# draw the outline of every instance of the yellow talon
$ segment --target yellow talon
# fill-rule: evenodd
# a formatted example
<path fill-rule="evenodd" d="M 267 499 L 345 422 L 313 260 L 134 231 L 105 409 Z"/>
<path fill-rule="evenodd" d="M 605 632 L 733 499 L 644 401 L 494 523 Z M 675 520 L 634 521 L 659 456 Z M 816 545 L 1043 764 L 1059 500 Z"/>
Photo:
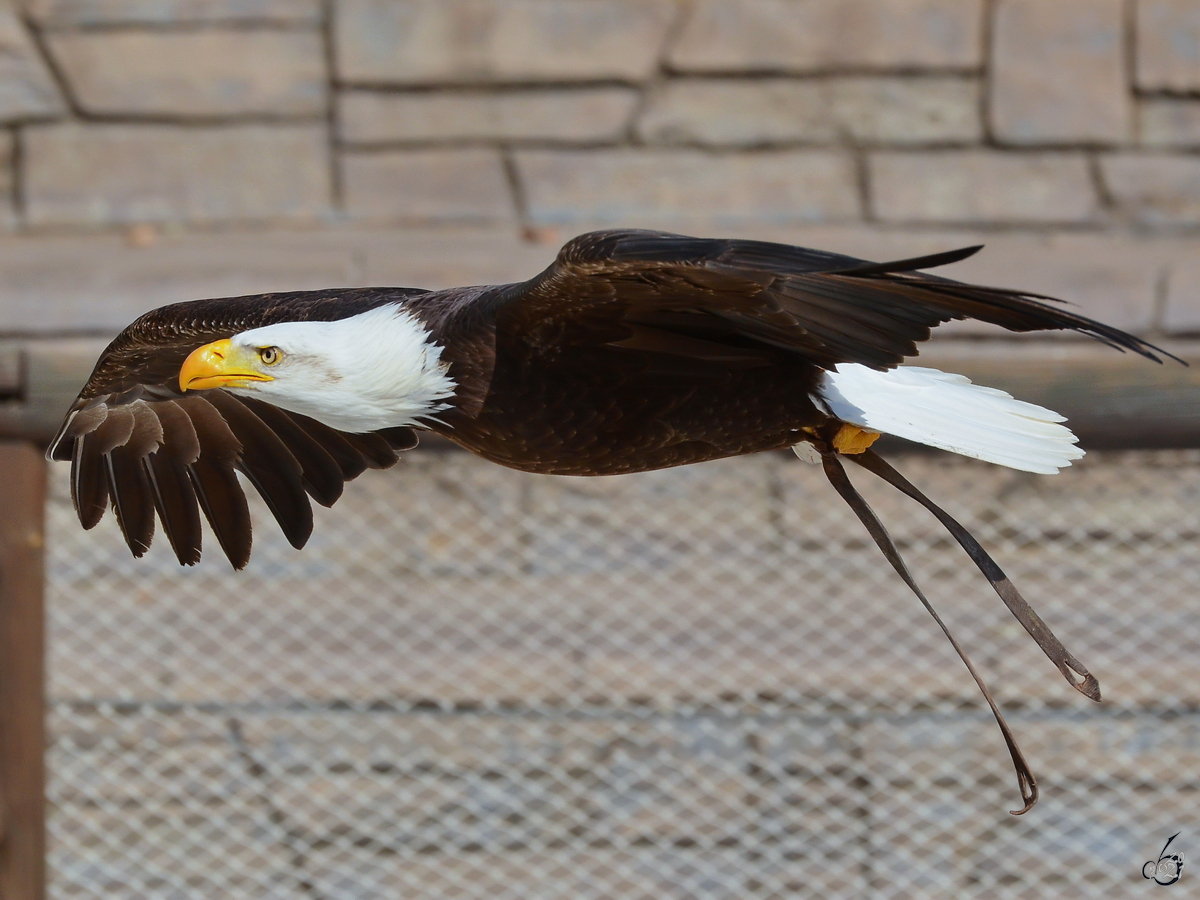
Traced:
<path fill-rule="evenodd" d="M 882 434 L 868 431 L 851 424 L 845 423 L 841 427 L 833 439 L 833 446 L 838 452 L 849 455 L 862 453 L 870 447 Z"/>

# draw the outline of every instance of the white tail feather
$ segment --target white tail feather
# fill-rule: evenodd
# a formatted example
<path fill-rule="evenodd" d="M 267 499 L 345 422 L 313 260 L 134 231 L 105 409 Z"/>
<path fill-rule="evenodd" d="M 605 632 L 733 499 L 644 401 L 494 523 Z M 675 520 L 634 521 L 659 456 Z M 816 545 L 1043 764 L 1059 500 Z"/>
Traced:
<path fill-rule="evenodd" d="M 1014 399 L 1004 391 L 973 384 L 966 377 L 929 368 L 901 367 L 881 372 L 856 364 L 843 364 L 825 375 L 820 391 L 821 400 L 837 418 L 869 430 L 884 433 L 1019 470 L 1051 475 L 1084 455 L 1071 431 L 1060 424 L 1065 418 L 1043 407 Z"/>

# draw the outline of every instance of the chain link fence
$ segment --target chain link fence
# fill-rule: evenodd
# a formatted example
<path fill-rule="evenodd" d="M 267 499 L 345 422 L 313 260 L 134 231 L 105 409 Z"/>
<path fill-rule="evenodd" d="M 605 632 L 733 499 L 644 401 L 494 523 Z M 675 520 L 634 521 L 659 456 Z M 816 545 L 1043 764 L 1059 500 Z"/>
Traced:
<path fill-rule="evenodd" d="M 945 456 L 903 456 L 897 465 L 978 535 L 1066 643 L 1100 678 L 1106 701 L 1093 705 L 1065 683 L 932 518 L 886 486 L 851 472 L 993 687 L 1042 782 L 1042 803 L 1019 819 L 1016 784 L 999 734 L 961 663 L 815 467 L 780 453 L 639 475 L 587 480 L 521 475 L 457 452 L 413 452 L 391 472 L 364 475 L 332 511 L 319 511 L 315 537 L 302 554 L 288 548 L 259 505 L 256 555 L 245 573 L 232 573 L 213 545 L 196 569 L 180 570 L 161 539 L 143 561 L 129 559 L 110 516 L 94 533 L 78 530 L 59 466 L 49 512 L 51 897 L 113 900 L 195 898 L 562 900 L 805 898 L 1124 898 L 1158 890 L 1140 872 L 1172 833 L 1185 856 L 1200 850 L 1200 451 L 1097 453 L 1052 479 Z"/>

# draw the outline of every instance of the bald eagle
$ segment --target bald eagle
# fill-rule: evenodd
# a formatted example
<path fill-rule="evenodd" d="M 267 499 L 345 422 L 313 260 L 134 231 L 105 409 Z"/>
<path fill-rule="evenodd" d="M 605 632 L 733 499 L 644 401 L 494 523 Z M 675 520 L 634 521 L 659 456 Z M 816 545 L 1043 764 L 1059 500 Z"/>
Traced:
<path fill-rule="evenodd" d="M 1047 303 L 1051 298 L 1027 292 L 965 284 L 918 271 L 966 259 L 977 247 L 884 264 L 766 241 L 705 239 L 637 229 L 588 233 L 567 242 L 549 268 L 524 283 L 429 291 L 407 288 L 338 289 L 205 300 L 168 305 L 139 317 L 106 348 L 48 451 L 52 459 L 72 461 L 71 496 L 83 527 L 95 527 L 110 501 L 128 548 L 139 557 L 150 547 L 156 515 L 181 565 L 199 561 L 202 512 L 235 569 L 248 563 L 251 522 L 237 471 L 260 493 L 293 547 L 302 548 L 314 525 L 308 497 L 327 507 L 366 468 L 386 468 L 417 442 L 415 429 L 428 429 L 491 461 L 527 472 L 578 475 L 631 473 L 789 447 L 820 465 L 908 585 L 927 603 L 879 521 L 847 479 L 841 459 L 864 466 L 929 508 L 952 532 L 1029 632 L 1077 690 L 1098 699 L 1097 681 L 1061 645 L 976 541 L 868 447 L 882 432 L 1029 472 L 1052 473 L 1082 455 L 1059 415 L 954 375 L 900 364 L 946 320 L 973 318 L 1019 332 L 1067 328 L 1158 361 L 1157 349 L 1136 337 Z M 986 688 L 972 669 L 1010 745 L 1027 809 L 1036 798 L 1036 785 Z"/>

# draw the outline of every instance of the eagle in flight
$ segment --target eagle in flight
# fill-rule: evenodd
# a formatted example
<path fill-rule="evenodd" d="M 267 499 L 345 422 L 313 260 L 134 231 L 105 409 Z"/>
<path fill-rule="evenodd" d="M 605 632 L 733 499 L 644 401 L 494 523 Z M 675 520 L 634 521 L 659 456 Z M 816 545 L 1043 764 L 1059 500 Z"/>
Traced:
<path fill-rule="evenodd" d="M 869 448 L 884 433 L 1021 470 L 1050 474 L 1082 455 L 1061 416 L 959 376 L 901 364 L 939 323 L 970 317 L 1016 331 L 1070 329 L 1158 361 L 1158 349 L 1129 334 L 1068 311 L 1030 292 L 966 284 L 918 271 L 960 261 L 979 247 L 883 264 L 766 241 L 704 239 L 644 230 L 609 230 L 585 234 L 567 242 L 549 268 L 524 283 L 429 291 L 410 288 L 335 289 L 192 301 L 161 307 L 132 322 L 105 350 L 48 450 L 51 459 L 71 461 L 71 497 L 83 527 L 96 526 L 110 502 L 125 540 L 136 557 L 148 549 L 158 520 L 180 564 L 195 564 L 201 553 L 201 513 L 235 569 L 248 563 L 252 525 L 238 472 L 260 493 L 292 546 L 303 547 L 314 526 L 309 498 L 330 507 L 348 482 L 369 468 L 386 468 L 417 443 L 415 429 L 427 429 L 491 461 L 527 472 L 569 475 L 632 473 L 787 447 L 822 467 L 899 573 L 929 607 L 886 532 L 844 473 L 843 458 L 863 466 L 926 506 L 950 530 L 1032 636 L 1077 689 L 1098 700 L 1097 681 L 1067 652 L 973 537 Z M 1037 800 L 1036 784 L 984 684 L 963 655 L 1005 733 L 1027 809 Z"/>

